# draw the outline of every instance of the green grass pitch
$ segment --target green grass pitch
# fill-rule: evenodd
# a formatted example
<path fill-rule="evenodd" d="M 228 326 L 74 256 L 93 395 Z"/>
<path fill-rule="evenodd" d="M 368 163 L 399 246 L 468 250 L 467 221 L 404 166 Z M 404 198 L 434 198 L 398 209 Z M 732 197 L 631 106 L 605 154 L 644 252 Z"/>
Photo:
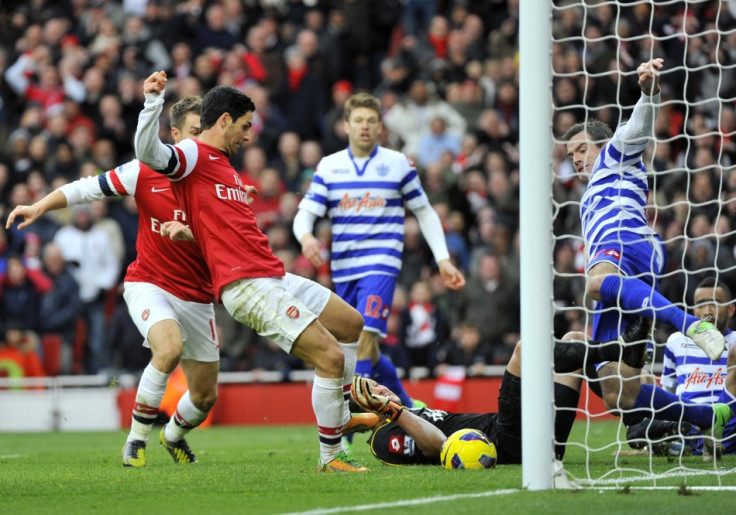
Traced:
<path fill-rule="evenodd" d="M 592 477 L 603 478 L 605 487 L 586 488 L 581 491 L 520 492 L 521 466 L 502 466 L 486 471 L 446 471 L 439 467 L 388 467 L 373 459 L 362 435 L 356 437 L 355 456 L 372 469 L 366 474 L 316 474 L 317 448 L 315 427 L 272 427 L 212 428 L 194 432 L 188 439 L 200 462 L 189 466 L 177 466 L 157 443 L 157 432 L 152 433 L 145 469 L 122 468 L 120 454 L 126 433 L 96 433 L 0 434 L 0 503 L 2 513 L 174 513 L 178 514 L 229 513 L 263 514 L 286 513 L 517 513 L 687 513 L 705 509 L 713 513 L 733 513 L 736 505 L 736 472 L 720 476 L 720 484 L 731 488 L 718 491 L 694 489 L 694 485 L 719 485 L 718 477 L 695 475 L 684 478 L 673 472 L 673 477 L 657 480 L 656 486 L 687 487 L 657 490 L 638 489 L 655 483 L 616 478 L 633 476 L 629 470 L 606 477 L 616 459 L 621 467 L 667 472 L 677 468 L 678 462 L 644 456 L 614 456 L 615 446 L 606 445 L 615 440 L 618 424 L 609 422 L 576 425 L 571 440 L 582 442 L 586 435 L 595 452 L 588 454 L 579 445 L 569 448 L 564 467 L 578 478 L 586 478 L 586 460 Z M 714 468 L 695 457 L 687 457 L 682 464 L 696 471 Z M 726 456 L 720 465 L 725 471 L 736 468 L 736 456 Z"/>

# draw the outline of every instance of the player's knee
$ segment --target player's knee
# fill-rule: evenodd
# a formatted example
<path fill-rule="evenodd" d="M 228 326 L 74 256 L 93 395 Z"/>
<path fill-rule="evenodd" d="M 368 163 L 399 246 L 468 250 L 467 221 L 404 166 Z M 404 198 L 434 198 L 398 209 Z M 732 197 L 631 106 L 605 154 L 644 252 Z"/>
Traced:
<path fill-rule="evenodd" d="M 172 342 L 171 344 L 158 346 L 154 354 L 154 359 L 162 371 L 166 373 L 171 373 L 179 363 L 181 359 L 183 351 L 182 346 Z"/>
<path fill-rule="evenodd" d="M 359 339 L 364 326 L 364 319 L 358 311 L 352 307 L 348 310 L 345 319 L 345 329 L 346 333 L 343 343 L 350 343 L 357 342 Z"/>
<path fill-rule="evenodd" d="M 190 390 L 190 397 L 196 408 L 203 412 L 209 412 L 215 405 L 217 398 L 217 388 L 213 388 L 199 391 Z"/>
<path fill-rule="evenodd" d="M 596 275 L 594 276 L 588 276 L 586 284 L 586 291 L 587 295 L 596 300 L 600 300 L 600 295 L 602 282 L 605 277 L 604 275 Z"/>
<path fill-rule="evenodd" d="M 320 353 L 319 359 L 319 363 L 314 363 L 320 368 L 330 377 L 339 377 L 343 375 L 344 367 L 344 354 L 338 345 L 330 345 Z"/>
<path fill-rule="evenodd" d="M 625 390 L 620 392 L 616 391 L 608 392 L 603 395 L 604 404 L 608 410 L 616 411 L 617 410 L 629 410 L 633 408 L 634 402 L 630 395 L 627 395 Z"/>
<path fill-rule="evenodd" d="M 317 374 L 323 377 L 335 378 L 344 376 L 344 368 L 345 358 L 343 352 L 335 338 L 325 330 L 320 336 L 318 341 L 312 341 L 312 345 L 308 345 L 302 341 L 297 341 L 298 348 L 294 354 L 315 367 Z"/>
<path fill-rule="evenodd" d="M 517 360 L 520 362 L 521 358 L 521 350 L 522 344 L 520 340 L 516 343 L 512 355 L 512 359 Z"/>

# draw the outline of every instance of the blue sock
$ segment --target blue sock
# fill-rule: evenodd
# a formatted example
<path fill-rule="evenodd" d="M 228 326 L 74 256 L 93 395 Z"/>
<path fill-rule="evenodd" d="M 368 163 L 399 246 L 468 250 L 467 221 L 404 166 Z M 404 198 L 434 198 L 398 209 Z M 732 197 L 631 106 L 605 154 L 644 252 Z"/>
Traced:
<path fill-rule="evenodd" d="M 356 361 L 355 375 L 362 377 L 371 378 L 372 374 L 372 363 L 371 359 L 360 359 Z"/>
<path fill-rule="evenodd" d="M 729 405 L 731 409 L 733 415 L 736 407 L 736 396 L 733 395 L 724 387 L 720 394 L 717 402 Z"/>
<path fill-rule="evenodd" d="M 654 409 L 657 413 L 651 413 L 652 417 L 661 420 L 681 421 L 681 419 L 697 425 L 702 429 L 707 429 L 711 427 L 713 419 L 713 410 L 710 404 L 701 405 L 695 404 L 686 404 L 678 396 L 660 388 L 647 384 L 642 384 L 634 405 L 633 409 Z"/>
<path fill-rule="evenodd" d="M 601 283 L 600 293 L 602 302 L 609 306 L 619 306 L 631 314 L 652 318 L 656 317 L 667 322 L 678 330 L 684 332 L 693 323 L 700 320 L 696 317 L 688 314 L 673 304 L 650 285 L 638 279 L 612 275 L 608 275 Z"/>
<path fill-rule="evenodd" d="M 395 393 L 400 398 L 402 405 L 410 407 L 412 406 L 411 399 L 404 389 L 402 384 L 397 375 L 396 369 L 389 359 L 385 355 L 380 355 L 379 359 L 373 367 L 373 379 L 387 387 Z"/>

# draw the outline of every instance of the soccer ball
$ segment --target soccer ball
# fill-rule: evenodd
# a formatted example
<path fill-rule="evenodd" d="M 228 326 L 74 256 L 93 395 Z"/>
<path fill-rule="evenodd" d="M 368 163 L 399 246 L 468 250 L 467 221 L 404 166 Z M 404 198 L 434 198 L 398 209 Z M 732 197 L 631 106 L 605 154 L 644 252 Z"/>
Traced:
<path fill-rule="evenodd" d="M 443 445 L 440 456 L 442 466 L 447 469 L 486 469 L 495 467 L 497 459 L 497 452 L 495 446 L 483 432 L 477 430 L 465 428 L 457 431 L 450 435 Z"/>

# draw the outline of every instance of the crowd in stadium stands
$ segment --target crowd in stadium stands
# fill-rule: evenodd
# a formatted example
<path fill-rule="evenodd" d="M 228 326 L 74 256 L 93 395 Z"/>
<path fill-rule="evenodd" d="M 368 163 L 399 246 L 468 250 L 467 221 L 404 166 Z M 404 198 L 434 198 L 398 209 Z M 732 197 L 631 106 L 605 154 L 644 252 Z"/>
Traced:
<path fill-rule="evenodd" d="M 121 278 L 135 255 L 137 217 L 133 197 L 50 213 L 26 230 L 4 229 L 6 215 L 16 204 L 30 204 L 61 184 L 108 170 L 133 158 L 132 140 L 142 102 L 142 81 L 154 70 L 168 71 L 168 103 L 224 83 L 243 89 L 256 103 L 253 138 L 232 161 L 244 180 L 261 190 L 253 205 L 259 224 L 288 270 L 330 285 L 329 268 L 315 269 L 299 252 L 290 224 L 320 158 L 347 146 L 342 124 L 342 104 L 353 91 L 366 90 L 382 99 L 385 129 L 379 143 L 405 152 L 416 163 L 426 192 L 442 220 L 451 254 L 469 281 L 460 293 L 445 290 L 414 218 L 407 219 L 403 269 L 383 348 L 400 367 L 462 365 L 477 373 L 482 365 L 506 363 L 520 332 L 518 220 L 519 141 L 518 0 L 61 0 L 6 1 L 0 12 L 0 317 L 5 341 L 0 350 L 16 355 L 35 351 L 48 374 L 140 371 L 149 359 L 121 298 Z M 616 58 L 629 70 L 652 56 L 663 56 L 668 63 L 656 145 L 646 154 L 656 194 L 651 195 L 652 222 L 667 240 L 670 273 L 662 291 L 674 301 L 687 301 L 704 270 L 715 267 L 725 271 L 720 277 L 736 292 L 735 227 L 736 203 L 735 34 L 736 13 L 718 10 L 719 2 L 671 3 L 654 8 L 643 3 L 621 6 L 556 0 L 553 25 L 554 133 L 557 137 L 588 112 L 615 126 L 637 99 L 637 81 L 616 71 Z M 583 265 L 577 206 L 584 187 L 576 178 L 560 144 L 555 146 L 555 266 L 556 334 L 585 327 Z M 289 370 L 304 366 L 219 310 L 222 370 Z M 321 222 L 314 231 L 328 250 L 330 235 L 329 223 Z M 168 139 L 168 119 L 162 119 L 161 138 Z"/>

